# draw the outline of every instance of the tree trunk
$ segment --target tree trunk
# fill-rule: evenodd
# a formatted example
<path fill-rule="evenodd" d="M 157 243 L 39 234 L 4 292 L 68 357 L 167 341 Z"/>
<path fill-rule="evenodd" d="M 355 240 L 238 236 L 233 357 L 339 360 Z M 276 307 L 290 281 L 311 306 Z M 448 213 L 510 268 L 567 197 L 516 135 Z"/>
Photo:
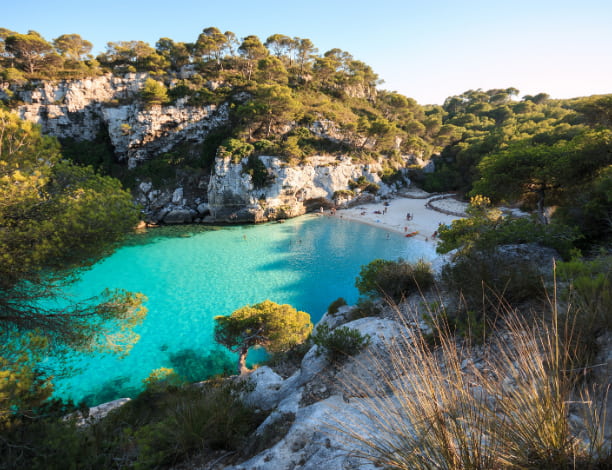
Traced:
<path fill-rule="evenodd" d="M 545 189 L 542 185 L 536 192 L 538 196 L 537 205 L 537 209 L 538 213 L 541 223 L 546 225 L 548 223 L 547 219 L 544 214 Z"/>
<path fill-rule="evenodd" d="M 248 352 L 248 348 L 243 348 L 240 352 L 238 363 L 238 371 L 240 375 L 243 375 L 250 371 L 249 370 L 246 365 L 246 359 Z"/>

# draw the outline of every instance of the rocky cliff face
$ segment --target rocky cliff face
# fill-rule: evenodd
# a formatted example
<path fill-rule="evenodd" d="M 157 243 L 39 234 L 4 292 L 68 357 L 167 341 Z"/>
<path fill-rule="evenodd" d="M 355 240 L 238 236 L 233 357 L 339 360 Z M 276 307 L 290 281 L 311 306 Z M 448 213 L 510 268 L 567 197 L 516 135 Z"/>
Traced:
<path fill-rule="evenodd" d="M 383 170 L 379 163 L 367 164 L 355 164 L 347 157 L 312 157 L 299 166 L 288 166 L 278 157 L 264 156 L 260 158 L 268 173 L 270 183 L 262 187 L 256 187 L 252 176 L 245 171 L 246 159 L 239 163 L 232 163 L 229 158 L 223 159 L 218 158 L 208 188 L 208 202 L 211 213 L 216 220 L 228 222 L 234 220 L 259 222 L 302 215 L 309 208 L 317 209 L 328 201 L 334 200 L 341 205 L 346 200 L 338 197 L 334 198 L 336 191 L 347 190 L 350 181 L 363 177 L 368 181 L 380 185 L 379 195 L 389 194 L 393 189 L 383 183 L 377 173 Z"/>
<path fill-rule="evenodd" d="M 195 144 L 202 143 L 211 130 L 227 124 L 229 119 L 229 105 L 190 106 L 181 100 L 170 106 L 145 107 L 138 95 L 148 75 L 134 74 L 118 77 L 110 75 L 80 80 L 38 83 L 33 86 L 0 89 L 0 99 L 10 96 L 21 104 L 16 110 L 21 118 L 40 124 L 44 133 L 77 140 L 93 140 L 100 131 L 106 131 L 114 148 L 116 159 L 132 168 L 144 161 L 154 159 L 184 143 Z M 220 158 L 216 160 L 212 176 L 202 171 L 183 172 L 170 187 L 155 187 L 150 181 L 140 181 L 135 193 L 136 200 L 144 207 L 146 219 L 155 223 L 189 223 L 193 222 L 222 223 L 261 222 L 297 216 L 308 210 L 330 205 L 337 191 L 348 189 L 349 181 L 362 177 L 380 186 L 380 196 L 395 190 L 381 182 L 378 173 L 383 169 L 380 163 L 362 164 L 340 157 L 314 157 L 297 166 L 289 167 L 279 157 L 259 157 L 268 175 L 266 184 L 257 184 L 249 172 L 247 160 L 236 163 Z M 347 139 L 332 121 L 317 121 L 310 127 L 314 134 L 339 142 Z M 343 205 L 350 199 L 345 192 L 344 197 L 335 197 L 334 204 Z M 357 192 L 357 201 L 373 197 Z"/>
<path fill-rule="evenodd" d="M 107 130 L 118 161 L 127 161 L 130 168 L 145 160 L 153 158 L 184 142 L 202 142 L 211 130 L 226 123 L 228 118 L 228 105 L 188 106 L 179 100 L 175 105 L 145 107 L 139 99 L 139 93 L 148 74 L 131 74 L 124 77 L 109 75 L 87 79 L 56 82 L 42 82 L 33 87 L 12 90 L 13 98 L 24 103 L 16 109 L 21 118 L 40 124 L 44 133 L 63 138 L 72 138 L 76 140 L 93 140 L 100 131 Z"/>

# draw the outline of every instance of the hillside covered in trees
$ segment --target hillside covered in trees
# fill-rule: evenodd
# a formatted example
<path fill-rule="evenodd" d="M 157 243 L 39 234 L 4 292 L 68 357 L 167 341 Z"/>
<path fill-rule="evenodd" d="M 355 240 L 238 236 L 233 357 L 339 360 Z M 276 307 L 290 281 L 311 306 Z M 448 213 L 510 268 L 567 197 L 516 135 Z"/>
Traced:
<path fill-rule="evenodd" d="M 66 460 L 82 461 L 86 467 L 151 468 L 168 466 L 200 449 L 234 451 L 265 417 L 239 400 L 242 388 L 211 380 L 200 390 L 184 386 L 169 370 L 153 371 L 141 396 L 113 418 L 86 431 L 58 418 L 75 409 L 73 405 L 51 401 L 52 379 L 39 366 L 46 354 L 75 350 L 126 352 L 139 337 L 133 331 L 146 315 L 141 294 L 110 290 L 87 302 L 58 309 L 45 305 L 82 271 L 114 250 L 139 217 L 133 198 L 150 205 L 153 193 L 167 191 L 172 204 L 180 205 L 191 190 L 201 222 L 213 203 L 214 181 L 221 171 L 254 189 L 250 195 L 266 206 L 266 189 L 279 184 L 279 172 L 306 166 L 318 158 L 327 175 L 347 168 L 342 188 L 316 200 L 316 208 L 337 203 L 335 195 L 350 198 L 412 183 L 430 192 L 453 192 L 471 202 L 469 216 L 439 230 L 438 252 L 455 252 L 454 263 L 444 266 L 437 280 L 425 262 L 412 267 L 401 261 L 376 260 L 362 271 L 360 283 L 367 295 L 351 310 L 344 310 L 345 321 L 382 315 L 374 300 L 394 287 L 398 300 L 432 286 L 461 297 L 448 310 L 436 300 L 424 319 L 436 310 L 458 336 L 482 339 L 491 334 L 487 317 L 503 317 L 498 305 L 543 307 L 542 269 L 549 261 L 536 245 L 552 246 L 567 262 L 558 264 L 563 293 L 577 311 L 564 317 L 579 328 L 577 337 L 563 338 L 583 356 L 566 364 L 573 385 L 577 369 L 586 376 L 610 331 L 610 245 L 612 225 L 612 94 L 556 101 L 544 93 L 522 96 L 516 88 L 469 90 L 438 105 L 420 105 L 413 99 L 385 89 L 373 69 L 339 48 L 320 53 L 310 39 L 274 34 L 265 40 L 208 27 L 190 44 L 161 37 L 154 46 L 141 41 L 113 41 L 95 58 L 92 44 L 74 33 L 47 40 L 34 31 L 20 33 L 0 28 L 0 251 L 0 335 L 7 339 L 0 355 L 0 447 L 2 460 L 36 468 L 64 468 Z M 532 430 L 525 433 L 526 462 L 552 455 L 560 462 L 571 462 L 565 395 L 552 391 L 559 403 L 562 438 L 536 455 L 529 446 Z M 325 344 L 340 357 L 348 343 L 365 347 L 369 341 L 345 326 L 316 332 L 314 344 Z M 94 96 L 80 109 L 71 100 L 72 86 L 93 87 L 97 78 L 108 89 L 103 101 Z M 36 120 L 56 121 L 73 133 L 42 135 Z M 279 360 L 302 359 L 312 338 Z M 425 346 L 420 361 L 441 341 L 433 335 L 418 341 Z M 233 193 L 218 204 L 248 205 Z M 513 256 L 509 245 L 527 246 L 527 256 Z M 163 123 L 149 135 L 141 130 L 155 120 Z M 493 204 L 522 210 L 507 216 Z M 198 428 L 192 433 L 185 423 L 193 414 Z M 223 221 L 241 222 L 232 208 Z M 242 323 L 229 339 L 244 338 Z M 551 378 L 545 365 L 539 386 Z M 484 284 L 495 294 L 485 303 Z M 305 192 L 291 187 L 297 201 Z M 487 302 L 499 308 L 493 316 Z M 84 128 L 88 118 L 95 128 Z M 217 191 L 225 197 L 227 185 Z M 521 363 L 531 364 L 528 354 Z"/>
<path fill-rule="evenodd" d="M 129 173 L 121 166 L 103 134 L 94 142 L 63 141 L 65 155 L 114 175 L 133 185 L 135 181 L 162 175 L 171 181 L 181 169 L 199 168 L 210 171 L 217 155 L 238 159 L 251 156 L 251 173 L 258 167 L 257 155 L 275 155 L 294 165 L 313 155 L 348 155 L 357 162 L 383 157 L 383 180 L 399 179 L 398 169 L 412 168 L 411 179 L 430 191 L 457 191 L 463 195 L 483 194 L 496 202 L 521 203 L 530 209 L 538 208 L 544 218 L 544 207 L 563 206 L 557 215 L 567 223 L 582 225 L 590 238 L 605 238 L 610 230 L 609 194 L 611 154 L 612 95 L 553 101 L 546 93 L 518 98 L 518 89 L 471 90 L 448 98 L 442 106 L 423 106 L 398 93 L 377 88 L 382 82 L 371 68 L 347 52 L 335 48 L 321 54 L 310 39 L 274 34 L 263 41 L 254 35 L 239 39 L 234 33 L 209 26 L 191 43 L 178 43 L 169 38 L 160 38 L 154 47 L 142 41 L 109 42 L 104 52 L 93 58 L 91 43 L 75 34 L 66 34 L 49 41 L 32 30 L 24 34 L 0 28 L 0 71 L 7 97 L 5 106 L 16 109 L 20 104 L 16 90 L 35 87 L 39 81 L 75 80 L 110 73 L 118 77 L 141 72 L 148 75 L 135 99 L 142 108 L 175 104 L 186 106 L 229 105 L 229 120 L 209 133 L 201 143 L 185 140 Z M 437 171 L 426 175 L 414 164 L 433 159 Z"/>

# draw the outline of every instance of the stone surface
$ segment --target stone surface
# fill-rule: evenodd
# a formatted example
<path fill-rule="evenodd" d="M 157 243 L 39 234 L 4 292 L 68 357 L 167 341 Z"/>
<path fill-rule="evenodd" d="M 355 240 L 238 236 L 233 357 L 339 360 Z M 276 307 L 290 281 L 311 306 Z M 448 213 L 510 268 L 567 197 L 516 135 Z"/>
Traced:
<path fill-rule="evenodd" d="M 220 221 L 232 222 L 237 221 L 258 222 L 296 216 L 303 214 L 309 201 L 323 199 L 331 202 L 336 191 L 349 189 L 349 181 L 363 177 L 367 180 L 380 186 L 379 194 L 383 196 L 391 193 L 392 189 L 383 183 L 378 175 L 382 168 L 381 163 L 355 164 L 348 157 L 313 157 L 306 159 L 306 163 L 295 166 L 288 166 L 280 158 L 271 156 L 260 157 L 274 182 L 262 188 L 255 188 L 250 175 L 245 171 L 246 159 L 236 164 L 228 158 L 217 158 L 214 173 L 211 177 L 208 189 L 208 201 L 213 215 Z"/>
<path fill-rule="evenodd" d="M 211 130 L 228 122 L 229 110 L 228 105 L 189 106 L 177 101 L 175 105 L 144 107 L 138 95 L 148 75 L 140 73 L 117 77 L 110 74 L 81 80 L 52 81 L 38 82 L 33 90 L 16 88 L 13 92 L 16 99 L 25 103 L 16 110 L 21 118 L 40 124 L 44 133 L 51 134 L 61 138 L 72 138 L 76 140 L 93 140 L 102 129 L 106 128 L 118 159 L 127 161 L 130 167 L 134 167 L 138 162 L 150 159 L 170 150 L 180 142 L 202 142 Z"/>
<path fill-rule="evenodd" d="M 383 169 L 381 163 L 353 163 L 349 157 L 316 156 L 299 165 L 289 166 L 278 157 L 262 155 L 261 159 L 273 181 L 263 188 L 255 188 L 251 177 L 245 170 L 246 160 L 234 164 L 228 159 L 217 158 L 212 176 L 192 170 L 177 174 L 177 181 L 158 186 L 149 181 L 140 181 L 135 195 L 136 201 L 142 206 L 147 223 L 189 223 L 196 219 L 208 223 L 256 223 L 295 217 L 322 206 L 359 204 L 375 198 L 372 194 L 364 193 L 332 200 L 336 191 L 349 189 L 349 182 L 361 177 L 380 186 L 379 196 L 384 196 L 398 189 L 384 184 L 378 175 Z M 93 140 L 102 131 L 107 131 L 117 159 L 131 168 L 176 150 L 178 145 L 202 143 L 211 131 L 229 122 L 229 104 L 193 106 L 180 99 L 170 105 L 145 106 L 139 94 L 148 76 L 145 72 L 117 77 L 110 74 L 81 80 L 35 82 L 28 87 L 11 86 L 10 92 L 24 104 L 15 109 L 21 118 L 40 124 L 44 133 L 77 140 Z M 332 121 L 321 120 L 311 123 L 310 128 L 315 135 L 337 142 L 346 142 L 350 137 Z M 365 98 L 371 90 L 355 88 L 348 93 Z M 239 100 L 249 98 L 244 94 L 234 98 Z M 220 83 L 209 83 L 212 90 Z"/>

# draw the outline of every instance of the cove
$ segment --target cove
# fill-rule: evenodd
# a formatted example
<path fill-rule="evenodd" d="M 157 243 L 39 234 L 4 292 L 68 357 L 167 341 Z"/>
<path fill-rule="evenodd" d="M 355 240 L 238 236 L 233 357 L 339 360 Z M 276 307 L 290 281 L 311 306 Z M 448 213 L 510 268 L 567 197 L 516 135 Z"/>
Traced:
<path fill-rule="evenodd" d="M 235 358 L 213 342 L 214 316 L 229 314 L 237 308 L 269 299 L 278 303 L 287 303 L 310 314 L 313 322 L 318 321 L 332 301 L 342 296 L 350 304 L 357 302 L 358 292 L 354 285 L 361 266 L 377 258 L 415 260 L 419 258 L 432 259 L 436 254 L 433 246 L 377 227 L 327 216 L 305 216 L 281 223 L 196 230 L 189 226 L 158 229 L 127 244 L 83 274 L 80 280 L 69 288 L 74 300 L 85 299 L 100 293 L 105 288 L 119 288 L 147 295 L 148 316 L 137 330 L 140 340 L 125 358 L 107 354 L 75 354 L 67 359 L 67 365 L 74 373 L 55 376 L 55 396 L 79 402 L 83 400 L 90 406 L 121 397 L 136 395 L 142 388 L 142 382 L 155 368 L 170 367 L 189 380 L 196 381 L 235 367 Z M 48 366 L 53 374 L 54 360 L 49 359 Z"/>

